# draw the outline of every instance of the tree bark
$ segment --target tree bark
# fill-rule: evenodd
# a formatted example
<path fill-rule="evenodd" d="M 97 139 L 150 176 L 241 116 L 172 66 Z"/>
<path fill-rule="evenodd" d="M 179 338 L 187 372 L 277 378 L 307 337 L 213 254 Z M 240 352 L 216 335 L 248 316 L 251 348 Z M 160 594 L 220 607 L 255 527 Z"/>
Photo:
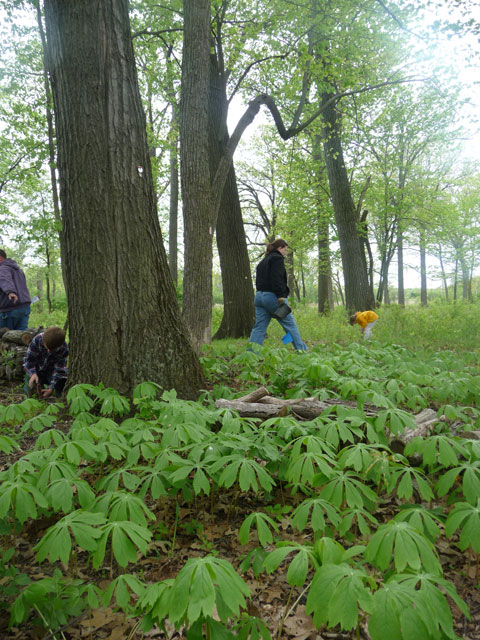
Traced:
<path fill-rule="evenodd" d="M 388 281 L 388 271 L 387 271 L 384 289 L 384 302 L 386 305 L 390 305 L 390 289 Z"/>
<path fill-rule="evenodd" d="M 183 318 L 190 331 L 194 347 L 198 351 L 203 343 L 211 343 L 212 277 L 212 243 L 216 220 L 212 198 L 209 162 L 208 105 L 210 71 L 210 0 L 184 0 L 184 35 L 180 111 L 180 154 L 184 225 L 184 263 Z"/>
<path fill-rule="evenodd" d="M 170 272 L 175 285 L 178 281 L 178 217 L 179 185 L 178 162 L 177 122 L 178 118 L 176 105 L 172 102 L 172 112 L 171 131 L 172 139 L 170 151 L 170 192 L 169 215 L 169 241 L 168 245 L 169 249 L 168 254 Z"/>
<path fill-rule="evenodd" d="M 320 198 L 320 183 L 324 167 L 320 168 L 320 164 L 322 157 L 321 140 L 321 136 L 315 134 L 312 146 L 316 184 L 318 217 L 317 230 L 318 264 L 318 314 L 325 314 L 333 309 L 334 305 L 333 295 L 330 244 L 330 217 Z"/>
<path fill-rule="evenodd" d="M 443 259 L 443 255 L 441 243 L 439 243 L 438 248 L 438 254 L 441 270 L 442 283 L 443 283 L 445 294 L 445 298 L 446 302 L 449 302 L 449 298 L 448 283 L 447 276 L 445 270 Z"/>
<path fill-rule="evenodd" d="M 397 238 L 397 263 L 398 275 L 397 273 L 398 281 L 398 304 L 403 307 L 405 307 L 405 299 L 404 276 L 404 270 L 403 247 L 403 234 L 402 230 L 398 227 Z"/>
<path fill-rule="evenodd" d="M 48 75 L 47 50 L 46 38 L 43 26 L 40 4 L 39 0 L 35 0 L 37 23 L 42 44 L 43 70 L 43 76 L 46 101 L 46 114 L 48 137 L 49 163 L 49 168 L 53 208 L 55 219 L 60 226 L 59 235 L 60 246 L 62 251 L 62 229 L 61 231 L 62 218 L 58 193 L 56 173 L 55 172 L 56 165 L 55 148 L 55 130 L 52 109 L 52 97 Z"/>
<path fill-rule="evenodd" d="M 57 128 L 59 174 L 65 241 L 65 268 L 70 324 L 70 358 L 69 383 L 102 383 L 126 393 L 143 380 L 152 380 L 167 389 L 175 388 L 181 396 L 195 398 L 206 381 L 181 318 L 163 244 L 158 220 L 143 112 L 138 87 L 128 13 L 128 0 L 77 0 L 73 2 L 45 0 L 45 14 L 50 70 Z M 133 337 L 141 337 L 142 349 Z"/>
<path fill-rule="evenodd" d="M 428 301 L 427 298 L 427 286 L 426 263 L 425 229 L 421 226 L 419 233 L 420 266 L 421 286 L 421 306 L 427 306 Z"/>
<path fill-rule="evenodd" d="M 254 306 L 254 291 L 244 228 L 234 167 L 232 165 L 222 197 L 216 228 L 216 236 L 221 268 L 224 306 L 221 324 L 213 337 L 215 339 L 248 337 L 254 324 L 255 313 Z"/>
<path fill-rule="evenodd" d="M 253 325 L 255 316 L 254 303 L 254 293 L 245 233 L 234 166 L 232 162 L 223 191 L 216 226 L 216 236 L 221 268 L 224 306 L 222 321 L 213 339 L 249 337 Z M 212 53 L 210 57 L 209 127 L 209 154 L 211 175 L 214 175 L 221 159 L 228 141 L 227 119 L 228 107 L 226 89 L 225 72 L 219 65 L 217 55 Z"/>
<path fill-rule="evenodd" d="M 471 272 L 469 265 L 468 265 L 463 252 L 464 252 L 463 248 L 462 248 L 459 260 L 460 260 L 460 264 L 462 273 L 462 299 L 468 302 L 472 302 Z"/>
<path fill-rule="evenodd" d="M 327 171 L 340 245 L 345 285 L 345 298 L 348 313 L 360 310 L 375 309 L 375 302 L 373 293 L 369 285 L 365 257 L 359 232 L 356 222 L 356 211 L 353 200 L 344 161 L 340 133 L 340 116 L 333 103 L 328 104 L 330 94 L 322 94 L 322 103 L 326 105 L 323 114 L 325 123 L 323 130 L 324 152 Z"/>

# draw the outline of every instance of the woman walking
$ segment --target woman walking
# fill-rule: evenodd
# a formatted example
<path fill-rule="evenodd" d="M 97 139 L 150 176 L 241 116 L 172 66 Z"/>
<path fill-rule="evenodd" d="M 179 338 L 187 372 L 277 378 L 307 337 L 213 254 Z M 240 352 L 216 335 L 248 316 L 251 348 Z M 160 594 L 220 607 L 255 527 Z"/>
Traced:
<path fill-rule="evenodd" d="M 274 315 L 281 305 L 287 302 L 289 291 L 287 284 L 287 276 L 284 262 L 284 258 L 289 244 L 284 239 L 278 239 L 267 245 L 266 255 L 256 267 L 256 293 L 254 302 L 256 314 L 256 321 L 250 336 L 250 342 L 263 345 L 268 326 L 272 318 L 277 319 L 286 333 L 291 335 L 293 345 L 296 350 L 306 351 L 307 347 L 302 340 L 294 318 L 291 312 L 283 318 Z"/>

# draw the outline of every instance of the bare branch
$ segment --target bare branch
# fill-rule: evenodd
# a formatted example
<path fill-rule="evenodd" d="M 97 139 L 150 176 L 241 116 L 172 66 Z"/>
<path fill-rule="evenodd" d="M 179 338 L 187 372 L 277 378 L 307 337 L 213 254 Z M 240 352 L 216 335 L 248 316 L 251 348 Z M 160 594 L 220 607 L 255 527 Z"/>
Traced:
<path fill-rule="evenodd" d="M 132 33 L 132 39 L 145 35 L 155 37 L 160 37 L 166 33 L 183 32 L 183 28 L 169 28 L 171 29 L 166 29 L 158 31 L 152 31 L 145 29 Z"/>
<path fill-rule="evenodd" d="M 394 21 L 398 24 L 400 28 L 413 36 L 423 40 L 428 40 L 428 38 L 422 35 L 416 33 L 407 28 L 397 16 L 384 4 L 383 0 L 375 0 L 380 4 L 387 14 L 391 16 Z"/>
<path fill-rule="evenodd" d="M 232 91 L 232 92 L 228 100 L 228 105 L 230 103 L 236 93 L 239 89 L 243 81 L 253 67 L 264 62 L 268 60 L 275 59 L 285 59 L 290 54 L 286 53 L 287 54 L 280 54 L 272 56 L 268 56 L 264 58 L 254 61 L 246 67 L 245 71 L 243 72 Z"/>

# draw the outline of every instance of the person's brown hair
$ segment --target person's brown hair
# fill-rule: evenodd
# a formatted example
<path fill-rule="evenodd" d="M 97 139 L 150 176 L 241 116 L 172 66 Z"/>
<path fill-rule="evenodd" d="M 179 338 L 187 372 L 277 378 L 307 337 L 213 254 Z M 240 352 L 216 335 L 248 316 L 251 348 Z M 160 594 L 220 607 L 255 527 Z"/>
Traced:
<path fill-rule="evenodd" d="M 7 256 L 6 252 L 2 249 L 0 249 L 0 257 L 4 258 L 5 260 L 7 257 Z"/>
<path fill-rule="evenodd" d="M 55 350 L 57 348 L 63 344 L 65 340 L 65 331 L 57 326 L 52 326 L 44 330 L 43 336 L 43 342 L 45 347 L 51 351 Z"/>
<path fill-rule="evenodd" d="M 356 312 L 355 314 L 351 315 L 349 319 L 349 324 L 353 326 L 355 324 L 357 316 Z"/>
<path fill-rule="evenodd" d="M 267 246 L 266 250 L 266 254 L 268 254 L 272 251 L 280 248 L 287 247 L 288 243 L 284 240 L 280 238 L 276 239 L 273 243 L 269 243 Z"/>

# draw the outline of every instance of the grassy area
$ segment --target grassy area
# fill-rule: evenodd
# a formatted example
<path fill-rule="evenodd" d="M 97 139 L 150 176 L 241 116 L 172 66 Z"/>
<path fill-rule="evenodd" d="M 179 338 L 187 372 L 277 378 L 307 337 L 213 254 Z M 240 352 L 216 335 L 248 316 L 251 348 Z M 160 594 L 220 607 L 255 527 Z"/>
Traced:
<path fill-rule="evenodd" d="M 480 306 L 476 304 L 456 304 L 436 303 L 427 307 L 411 306 L 404 308 L 394 305 L 378 309 L 379 319 L 373 331 L 372 340 L 386 346 L 396 344 L 411 349 L 434 350 L 450 350 L 460 352 L 470 352 L 478 359 L 480 348 L 478 337 L 480 333 Z M 319 316 L 315 307 L 298 305 L 294 312 L 302 337 L 310 348 L 323 343 L 332 344 L 348 345 L 362 340 L 359 326 L 349 326 L 344 308 L 336 308 L 327 316 Z M 266 347 L 279 347 L 283 330 L 277 322 L 272 320 L 265 343 Z M 222 341 L 216 343 L 222 352 L 227 345 L 238 343 L 238 349 L 247 341 Z M 221 308 L 215 308 L 214 313 L 214 327 L 221 321 Z"/>
<path fill-rule="evenodd" d="M 378 310 L 379 319 L 372 336 L 373 341 L 385 345 L 397 344 L 410 349 L 449 350 L 460 352 L 470 352 L 477 358 L 480 352 L 478 337 L 480 333 L 480 304 L 449 304 L 438 302 L 425 307 L 414 305 L 403 308 L 397 305 L 382 307 Z M 344 308 L 336 308 L 327 316 L 318 315 L 315 305 L 297 305 L 294 312 L 302 337 L 310 348 L 320 344 L 331 344 L 348 345 L 362 340 L 359 326 L 349 326 Z M 37 304 L 32 305 L 29 326 L 63 326 L 66 318 L 66 304 L 62 303 L 51 313 L 40 308 Z M 279 342 L 283 334 L 283 329 L 273 320 L 269 328 L 265 346 L 275 348 L 281 346 Z M 246 339 L 216 341 L 215 345 L 221 353 L 227 350 L 241 350 L 246 344 Z M 223 310 L 220 305 L 215 305 L 213 312 L 213 332 L 217 329 L 221 321 Z"/>

